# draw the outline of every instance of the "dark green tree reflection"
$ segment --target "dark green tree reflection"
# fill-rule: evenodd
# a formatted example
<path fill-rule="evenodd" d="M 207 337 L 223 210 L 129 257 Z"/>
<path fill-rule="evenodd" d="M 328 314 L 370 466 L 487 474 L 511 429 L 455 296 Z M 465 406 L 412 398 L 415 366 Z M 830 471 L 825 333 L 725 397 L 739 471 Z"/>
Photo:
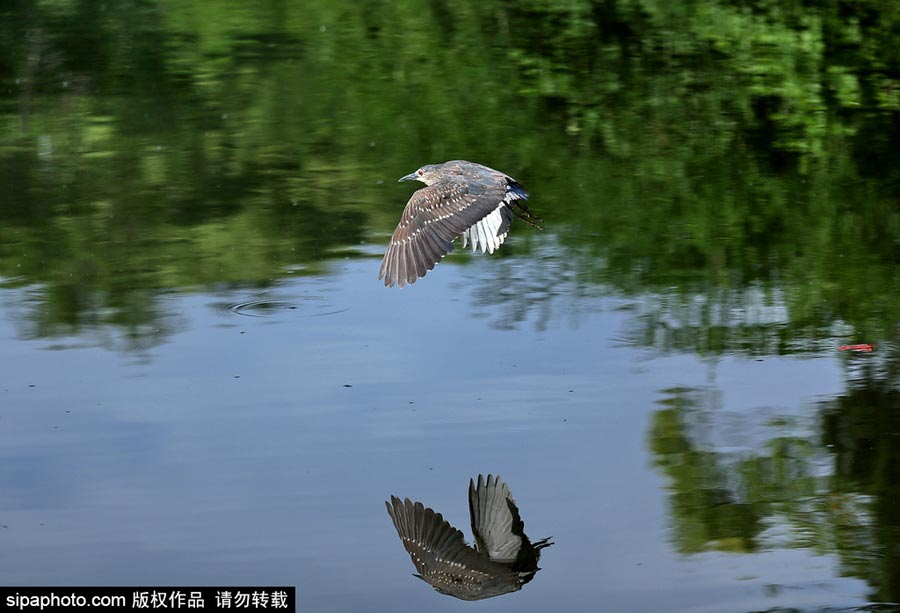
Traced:
<path fill-rule="evenodd" d="M 678 312 L 645 313 L 641 340 L 666 349 L 787 353 L 816 349 L 818 341 L 845 324 L 866 340 L 879 338 L 897 322 L 898 175 L 900 18 L 892 3 L 772 2 L 574 2 L 432 2 L 426 11 L 417 2 L 271 3 L 238 7 L 226 2 L 11 2 L 0 7 L 0 271 L 8 284 L 34 287 L 42 302 L 27 335 L 76 333 L 88 326 L 115 326 L 137 336 L 169 328 L 159 293 L 235 285 L 258 287 L 277 283 L 287 270 L 321 273 L 336 250 L 345 254 L 389 231 L 404 197 L 389 184 L 417 164 L 464 156 L 514 170 L 529 187 L 559 251 L 549 277 L 572 276 L 579 287 L 604 286 L 639 297 L 661 293 L 676 311 L 700 297 L 706 309 L 661 335 L 655 322 Z M 748 290 L 787 309 L 779 325 L 746 324 L 733 315 L 747 305 Z M 532 308 L 513 287 L 522 321 Z M 541 297 L 537 307 L 546 323 L 552 304 Z"/>
<path fill-rule="evenodd" d="M 844 507 L 834 524 L 834 533 L 842 563 L 848 573 L 865 578 L 876 588 L 877 600 L 896 603 L 900 597 L 900 519 L 897 512 L 897 502 L 900 498 L 900 454 L 896 441 L 900 427 L 900 356 L 894 344 L 876 359 L 861 360 L 851 365 L 852 377 L 844 394 L 822 405 L 823 427 L 823 442 L 831 447 L 834 460 L 833 492 L 836 499 L 858 501 L 864 513 L 854 513 L 854 507 Z"/>
<path fill-rule="evenodd" d="M 649 441 L 656 465 L 670 480 L 671 539 L 683 554 L 714 550 L 751 552 L 773 547 L 807 548 L 839 557 L 843 574 L 863 579 L 871 585 L 873 602 L 897 602 L 900 573 L 897 556 L 900 528 L 896 511 L 900 458 L 894 440 L 900 430 L 897 352 L 894 345 L 884 347 L 879 356 L 849 356 L 847 391 L 835 399 L 819 403 L 814 414 L 817 423 L 805 424 L 773 415 L 766 423 L 748 427 L 751 420 L 712 432 L 714 415 L 724 409 L 714 389 L 664 389 L 661 409 L 655 412 Z M 736 449 L 722 442 L 723 432 L 732 431 L 743 445 Z"/>
<path fill-rule="evenodd" d="M 685 553 L 694 553 L 711 549 L 744 552 L 757 550 L 763 512 L 731 487 L 729 466 L 713 451 L 704 449 L 690 440 L 692 418 L 702 419 L 704 410 L 713 410 L 716 406 L 701 406 L 716 403 L 714 390 L 671 389 L 667 391 L 668 396 L 662 401 L 666 408 L 655 413 L 651 442 L 655 463 L 672 481 L 670 500 L 674 539 L 679 550 Z M 697 423 L 695 427 L 702 428 L 702 423 Z"/>

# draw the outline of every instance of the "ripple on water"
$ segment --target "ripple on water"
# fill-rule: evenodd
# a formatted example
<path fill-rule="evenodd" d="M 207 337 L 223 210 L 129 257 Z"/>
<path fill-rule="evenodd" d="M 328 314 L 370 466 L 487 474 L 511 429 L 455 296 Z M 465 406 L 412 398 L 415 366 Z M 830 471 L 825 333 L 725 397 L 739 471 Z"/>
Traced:
<path fill-rule="evenodd" d="M 324 296 L 306 295 L 285 299 L 261 298 L 232 303 L 217 303 L 215 307 L 218 314 L 228 316 L 235 315 L 249 317 L 274 317 L 286 311 L 298 311 L 305 317 L 319 317 L 333 315 L 345 312 L 350 308 L 338 308 Z"/>

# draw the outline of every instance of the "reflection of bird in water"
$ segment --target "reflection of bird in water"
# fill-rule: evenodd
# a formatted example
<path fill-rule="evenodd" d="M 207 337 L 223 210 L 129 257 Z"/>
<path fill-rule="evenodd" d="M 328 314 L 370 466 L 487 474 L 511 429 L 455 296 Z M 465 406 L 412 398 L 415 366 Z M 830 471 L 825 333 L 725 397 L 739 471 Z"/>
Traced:
<path fill-rule="evenodd" d="M 477 485 L 471 480 L 469 486 L 469 505 L 472 529 L 475 537 L 475 548 L 465 545 L 463 533 L 444 520 L 441 514 L 407 498 L 403 501 L 393 496 L 386 505 L 395 527 L 421 578 L 430 584 L 439 592 L 465 600 L 478 600 L 517 591 L 532 579 L 538 570 L 540 550 L 553 544 L 548 537 L 532 544 L 523 531 L 524 524 L 506 483 L 499 477 L 479 475 Z"/>
<path fill-rule="evenodd" d="M 464 249 L 469 242 L 473 251 L 493 253 L 505 240 L 512 220 L 517 216 L 534 227 L 539 219 L 531 214 L 525 204 L 528 194 L 516 180 L 501 172 L 479 164 L 462 160 L 456 160 L 438 164 L 425 165 L 398 181 L 419 181 L 427 185 L 413 194 L 406 206 L 383 259 L 378 278 L 384 278 L 386 286 L 411 284 L 431 270 L 453 247 L 453 241 L 461 236 Z"/>

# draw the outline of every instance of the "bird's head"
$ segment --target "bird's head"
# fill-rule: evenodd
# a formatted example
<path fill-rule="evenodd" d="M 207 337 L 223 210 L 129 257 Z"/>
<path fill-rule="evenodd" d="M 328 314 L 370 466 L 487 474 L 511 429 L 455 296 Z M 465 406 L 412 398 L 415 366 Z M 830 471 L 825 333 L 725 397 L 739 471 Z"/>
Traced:
<path fill-rule="evenodd" d="M 397 182 L 410 181 L 419 181 L 427 185 L 430 185 L 441 178 L 441 165 L 435 164 L 429 164 L 421 167 L 414 172 L 400 178 Z"/>

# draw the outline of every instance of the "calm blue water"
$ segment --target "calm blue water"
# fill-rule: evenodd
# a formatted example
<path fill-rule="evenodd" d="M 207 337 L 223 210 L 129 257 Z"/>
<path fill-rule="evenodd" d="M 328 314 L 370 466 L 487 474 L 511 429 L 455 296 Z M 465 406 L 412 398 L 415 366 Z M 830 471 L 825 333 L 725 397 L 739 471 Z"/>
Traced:
<path fill-rule="evenodd" d="M 470 475 L 499 472 L 510 485 L 532 539 L 553 535 L 556 545 L 544 551 L 539 574 L 520 593 L 481 602 L 483 610 L 659 610 L 714 611 L 796 606 L 847 606 L 865 602 L 866 585 L 841 575 L 836 557 L 807 548 L 766 547 L 755 553 L 681 555 L 672 549 L 671 484 L 654 466 L 648 449 L 653 417 L 672 388 L 692 388 L 712 405 L 697 408 L 696 445 L 739 455 L 787 433 L 807 437 L 814 402 L 841 393 L 841 370 L 836 356 L 702 359 L 687 355 L 658 355 L 621 342 L 635 305 L 611 292 L 594 297 L 554 296 L 552 316 L 538 321 L 537 315 L 505 330 L 506 307 L 473 305 L 473 295 L 490 289 L 496 260 L 482 256 L 464 268 L 447 261 L 412 289 L 389 291 L 374 281 L 377 259 L 332 261 L 329 275 L 287 281 L 264 290 L 163 296 L 160 306 L 178 322 L 164 343 L 135 355 L 102 348 L 119 341 L 99 333 L 64 339 L 22 339 L 13 308 L 4 310 L 0 339 L 4 435 L 0 444 L 4 560 L 0 581 L 10 584 L 278 584 L 297 584 L 302 611 L 459 609 L 469 605 L 438 594 L 418 580 L 383 507 L 390 494 L 422 501 L 469 534 L 465 492 Z M 772 537 L 795 528 L 776 514 L 766 518 Z M 222 308 L 254 301 L 280 305 L 265 311 Z M 4 304 L 21 304 L 29 290 L 4 290 Z M 527 269 L 532 262 L 516 259 L 502 264 Z"/>

